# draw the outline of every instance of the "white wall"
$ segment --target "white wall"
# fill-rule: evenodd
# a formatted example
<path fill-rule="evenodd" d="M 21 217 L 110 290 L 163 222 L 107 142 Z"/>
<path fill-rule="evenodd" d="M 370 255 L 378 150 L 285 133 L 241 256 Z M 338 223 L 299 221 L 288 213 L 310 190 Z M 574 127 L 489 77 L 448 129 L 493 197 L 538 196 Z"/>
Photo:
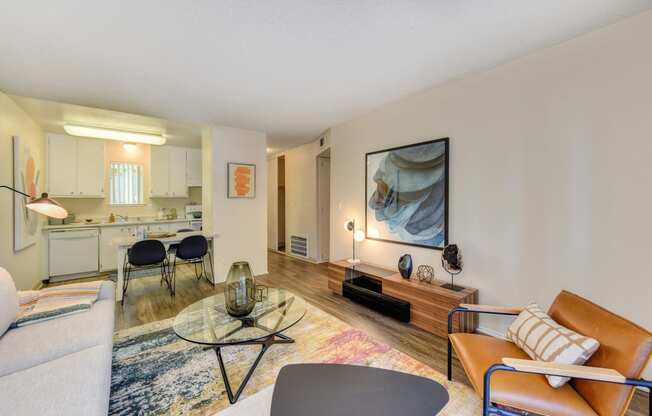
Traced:
<path fill-rule="evenodd" d="M 213 171 L 213 129 L 205 126 L 202 130 L 201 146 L 202 150 L 202 227 L 203 231 L 209 232 L 213 232 L 213 176 L 216 172 Z M 220 177 L 218 174 L 218 181 Z"/>
<path fill-rule="evenodd" d="M 307 144 L 293 148 L 285 152 L 286 227 L 286 241 L 287 250 L 289 254 L 290 235 L 304 236 L 308 239 L 308 258 L 315 261 L 319 258 L 317 208 L 317 156 L 330 147 L 330 132 L 326 132 L 324 145 L 320 146 L 319 139 Z"/>
<path fill-rule="evenodd" d="M 41 193 L 45 188 L 45 138 L 44 133 L 38 125 L 8 96 L 0 91 L 0 185 L 13 186 L 13 147 L 12 136 L 18 136 L 33 149 L 37 167 L 40 172 L 39 187 Z M 41 281 L 41 248 L 40 227 L 36 244 L 14 253 L 13 239 L 14 235 L 14 218 L 13 213 L 14 193 L 6 189 L 0 189 L 0 267 L 6 268 L 10 273 L 19 289 L 31 289 Z"/>
<path fill-rule="evenodd" d="M 224 281 L 232 262 L 243 260 L 248 261 L 256 275 L 267 273 L 267 179 L 266 156 L 266 135 L 263 133 L 226 127 L 212 127 L 211 132 L 204 135 L 202 148 L 204 152 L 210 152 L 208 170 L 211 176 L 211 189 L 209 205 L 211 212 L 205 211 L 210 218 L 209 228 L 217 235 L 214 244 L 214 263 L 216 282 Z M 227 199 L 227 162 L 249 163 L 256 165 L 256 197 L 252 199 Z"/>
<path fill-rule="evenodd" d="M 652 328 L 650 297 L 652 290 L 652 265 L 649 261 L 652 231 L 652 94 L 652 12 L 648 12 L 508 64 L 449 83 L 389 105 L 332 129 L 332 230 L 331 251 L 334 259 L 350 257 L 350 237 L 341 226 L 349 216 L 364 221 L 364 152 L 441 137 L 451 137 L 450 240 L 460 245 L 466 266 L 458 283 L 479 288 L 481 304 L 522 305 L 533 299 L 546 308 L 561 289 L 572 290 L 648 328 Z M 416 264 L 435 264 L 441 278 L 440 252 L 367 240 L 359 245 L 362 260 L 394 268 L 401 253 L 412 253 Z M 481 318 L 482 328 L 503 332 L 505 325 L 502 321 Z"/>

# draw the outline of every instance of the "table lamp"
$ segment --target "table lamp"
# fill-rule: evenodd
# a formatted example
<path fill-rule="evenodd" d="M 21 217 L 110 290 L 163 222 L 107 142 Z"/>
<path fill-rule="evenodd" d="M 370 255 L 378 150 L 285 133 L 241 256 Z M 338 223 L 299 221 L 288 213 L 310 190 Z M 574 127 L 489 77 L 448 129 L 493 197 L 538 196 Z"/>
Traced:
<path fill-rule="evenodd" d="M 348 259 L 347 261 L 352 264 L 358 264 L 362 261 L 356 257 L 355 252 L 355 245 L 356 241 L 359 242 L 363 241 L 365 239 L 365 235 L 364 231 L 355 229 L 355 219 L 352 219 L 345 222 L 344 227 L 346 231 L 352 233 L 352 258 Z"/>
<path fill-rule="evenodd" d="M 2 185 L 0 188 L 6 188 L 14 192 L 30 198 L 30 201 L 25 204 L 25 207 L 40 214 L 50 217 L 60 219 L 66 218 L 68 216 L 68 212 L 56 201 L 49 198 L 47 193 L 42 193 L 40 197 L 36 198 L 23 192 L 17 190 L 8 186 Z"/>

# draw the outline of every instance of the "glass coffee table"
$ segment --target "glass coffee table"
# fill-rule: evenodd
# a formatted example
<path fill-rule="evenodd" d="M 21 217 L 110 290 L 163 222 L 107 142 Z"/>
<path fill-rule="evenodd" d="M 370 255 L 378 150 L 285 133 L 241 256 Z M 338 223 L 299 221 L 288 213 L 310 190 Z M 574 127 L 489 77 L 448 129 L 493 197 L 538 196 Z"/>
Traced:
<path fill-rule="evenodd" d="M 261 302 L 257 302 L 254 309 L 249 315 L 242 317 L 232 317 L 226 312 L 224 294 L 214 295 L 201 300 L 187 307 L 179 313 L 175 319 L 173 327 L 176 335 L 185 340 L 192 343 L 209 346 L 215 350 L 228 397 L 231 405 L 237 401 L 258 364 L 265 353 L 272 345 L 291 343 L 295 341 L 282 333 L 302 319 L 306 312 L 306 304 L 304 299 L 287 290 L 281 289 L 269 288 L 266 297 Z M 262 349 L 234 395 L 227 375 L 221 352 L 222 348 L 237 345 L 261 345 Z"/>

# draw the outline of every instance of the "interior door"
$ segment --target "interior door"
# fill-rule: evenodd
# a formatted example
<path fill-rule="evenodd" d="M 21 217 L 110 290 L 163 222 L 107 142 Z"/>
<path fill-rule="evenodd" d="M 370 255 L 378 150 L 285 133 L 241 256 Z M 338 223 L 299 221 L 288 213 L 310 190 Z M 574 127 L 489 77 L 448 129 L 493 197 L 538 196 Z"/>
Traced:
<path fill-rule="evenodd" d="M 77 141 L 78 184 L 77 191 L 79 196 L 86 197 L 104 197 L 104 140 L 99 140 L 82 138 Z"/>
<path fill-rule="evenodd" d="M 319 234 L 320 260 L 329 260 L 330 232 L 330 158 L 320 156 L 318 159 L 318 214 Z"/>
<path fill-rule="evenodd" d="M 48 137 L 48 192 L 53 196 L 66 197 L 64 196 L 73 197 L 77 192 L 77 139 L 70 136 L 58 134 L 50 134 Z"/>

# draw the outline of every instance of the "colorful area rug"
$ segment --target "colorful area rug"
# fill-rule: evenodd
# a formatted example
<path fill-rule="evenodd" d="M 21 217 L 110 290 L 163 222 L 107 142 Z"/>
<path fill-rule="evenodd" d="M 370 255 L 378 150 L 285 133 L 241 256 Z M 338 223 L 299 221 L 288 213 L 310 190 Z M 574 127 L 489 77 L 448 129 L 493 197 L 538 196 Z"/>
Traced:
<path fill-rule="evenodd" d="M 117 332 L 115 338 L 110 406 L 110 415 L 213 415 L 229 405 L 214 351 L 187 342 L 177 338 L 171 327 L 173 318 Z M 319 309 L 309 305 L 306 317 L 285 333 L 296 340 L 295 344 L 275 345 L 270 348 L 255 371 L 240 400 L 273 384 L 283 365 L 294 363 L 335 363 L 363 365 L 395 370 L 430 378 L 441 384 L 448 390 L 450 402 L 440 414 L 460 416 L 481 414 L 481 404 L 473 390 L 462 384 L 447 381 L 445 376 L 422 363 L 373 339 L 369 336 Z M 224 348 L 223 357 L 232 386 L 238 386 L 260 349 L 257 345 Z"/>

